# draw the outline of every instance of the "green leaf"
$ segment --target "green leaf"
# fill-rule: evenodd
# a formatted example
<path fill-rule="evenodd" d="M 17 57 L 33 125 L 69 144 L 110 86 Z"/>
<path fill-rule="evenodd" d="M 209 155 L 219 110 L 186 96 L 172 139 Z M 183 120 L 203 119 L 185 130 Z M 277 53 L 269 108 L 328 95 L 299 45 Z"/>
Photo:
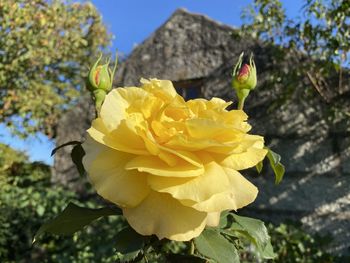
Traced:
<path fill-rule="evenodd" d="M 274 172 L 275 176 L 275 184 L 279 184 L 282 180 L 285 172 L 285 168 L 283 164 L 281 164 L 280 159 L 281 161 L 281 156 L 274 152 L 270 149 L 266 147 L 266 148 L 268 151 L 267 156 L 269 160 L 270 165 Z"/>
<path fill-rule="evenodd" d="M 120 257 L 121 262 L 128 262 L 134 260 L 139 256 L 143 249 L 147 239 L 150 237 L 146 236 L 143 236 L 139 234 L 134 230 L 130 227 L 128 226 L 120 231 L 116 236 L 116 251 L 123 255 L 122 256 L 121 259 Z"/>
<path fill-rule="evenodd" d="M 225 228 L 230 225 L 231 222 L 232 224 L 232 215 L 231 217 L 231 221 L 230 219 L 230 215 L 229 211 L 223 211 L 221 214 L 220 218 L 219 227 L 221 228 Z"/>
<path fill-rule="evenodd" d="M 51 155 L 52 156 L 60 149 L 67 146 L 72 145 L 77 145 L 82 143 L 78 141 L 71 141 L 66 143 L 65 143 L 57 147 L 52 150 Z"/>
<path fill-rule="evenodd" d="M 173 254 L 167 254 L 166 257 L 168 261 L 166 262 L 173 263 L 180 263 L 178 262 L 185 263 L 206 263 L 207 261 L 206 259 L 195 255 L 191 255 Z"/>
<path fill-rule="evenodd" d="M 275 254 L 273 248 L 271 244 L 271 242 L 268 242 L 264 249 L 261 251 L 259 251 L 262 257 L 266 259 L 273 259 L 277 257 L 277 254 Z"/>
<path fill-rule="evenodd" d="M 241 227 L 237 228 L 233 226 L 232 230 L 239 231 L 250 239 L 257 248 L 262 257 L 266 259 L 270 259 L 275 258 L 275 254 L 271 245 L 270 238 L 267 229 L 264 224 L 261 220 L 235 215 L 237 214 L 232 214 L 235 221 Z"/>
<path fill-rule="evenodd" d="M 259 174 L 260 174 L 263 168 L 263 161 L 260 161 L 256 166 L 256 168 Z"/>
<path fill-rule="evenodd" d="M 103 208 L 95 209 L 80 207 L 70 202 L 67 207 L 55 218 L 41 226 L 35 235 L 33 243 L 37 240 L 39 236 L 45 232 L 53 234 L 62 235 L 70 235 L 82 229 L 87 225 L 93 221 L 103 216 L 118 215 L 122 214 L 120 208 L 111 208 L 107 207 Z"/>
<path fill-rule="evenodd" d="M 200 254 L 216 261 L 219 263 L 233 263 L 240 262 L 238 253 L 236 247 L 225 238 L 218 232 L 213 229 L 208 228 L 203 231 L 201 235 L 194 239 L 194 241 L 196 248 Z"/>
<path fill-rule="evenodd" d="M 83 165 L 82 160 L 85 155 L 85 152 L 82 146 L 81 147 L 81 143 L 78 143 L 80 144 L 75 145 L 71 152 L 71 158 L 77 169 L 79 173 L 79 174 L 83 176 L 85 174 L 85 170 Z"/>

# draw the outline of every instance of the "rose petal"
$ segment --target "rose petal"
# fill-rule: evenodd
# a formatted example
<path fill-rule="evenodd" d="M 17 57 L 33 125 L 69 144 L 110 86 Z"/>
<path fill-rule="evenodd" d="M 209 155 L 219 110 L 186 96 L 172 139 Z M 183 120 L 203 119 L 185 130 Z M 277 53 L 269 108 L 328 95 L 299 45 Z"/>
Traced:
<path fill-rule="evenodd" d="M 163 192 L 171 194 L 175 198 L 181 200 L 191 200 L 195 202 L 202 202 L 209 199 L 214 195 L 220 193 L 228 191 L 230 188 L 230 182 L 224 170 L 218 164 L 214 162 L 210 162 L 204 166 L 205 172 L 200 176 L 190 179 L 177 178 L 173 177 L 170 178 L 152 175 L 149 176 L 148 181 L 149 184 L 152 189 L 159 192 Z"/>
<path fill-rule="evenodd" d="M 167 177 L 193 177 L 198 176 L 204 173 L 204 169 L 202 165 L 202 167 L 195 166 L 189 163 L 182 160 L 178 161 L 176 166 L 170 166 L 161 160 L 157 157 L 153 156 L 139 156 L 134 158 L 126 164 L 125 169 L 130 170 L 136 169 L 141 172 L 146 172 L 155 175 Z"/>
<path fill-rule="evenodd" d="M 128 106 L 126 110 L 128 114 L 135 113 L 142 113 L 145 119 L 150 118 L 154 115 L 156 115 L 164 103 L 158 98 L 154 96 L 150 93 L 141 88 L 135 87 L 129 87 L 125 88 L 119 88 L 117 89 L 119 93 L 127 102 Z"/>
<path fill-rule="evenodd" d="M 255 136 L 260 138 L 260 140 L 257 140 L 253 145 L 253 146 L 248 148 L 244 151 L 240 153 L 235 153 L 228 156 L 222 155 L 223 156 L 217 155 L 213 155 L 214 159 L 216 159 L 219 163 L 221 165 L 224 167 L 230 168 L 236 170 L 241 170 L 253 167 L 265 158 L 267 151 L 266 149 L 263 149 L 263 138 L 259 136 Z"/>
<path fill-rule="evenodd" d="M 211 212 L 213 213 L 208 213 L 207 220 L 207 221 L 206 225 L 211 227 L 215 227 L 219 225 L 220 221 L 220 214 L 222 213 L 218 212 Z"/>
<path fill-rule="evenodd" d="M 130 225 L 139 233 L 143 235 L 150 235 L 155 234 L 160 239 L 166 238 L 177 241 L 187 241 L 199 235 L 203 230 L 207 221 L 207 214 L 185 206 L 167 194 L 157 193 L 152 191 L 137 207 L 131 208 L 124 208 L 123 211 L 125 217 Z"/>
<path fill-rule="evenodd" d="M 245 206 L 251 203 L 256 199 L 258 192 L 258 188 L 250 182 L 238 172 L 234 170 L 226 168 L 228 169 L 224 169 L 230 181 L 231 186 L 229 191 L 213 195 L 211 198 L 202 202 L 194 203 L 191 205 L 190 201 L 186 200 L 181 201 L 183 204 L 188 205 L 200 211 L 213 212 L 228 210 L 236 210 Z"/>
<path fill-rule="evenodd" d="M 126 110 L 129 105 L 129 104 L 120 94 L 118 89 L 112 89 L 106 96 L 103 103 L 100 111 L 100 115 L 104 124 L 106 129 L 109 131 L 111 131 L 117 128 L 121 121 L 122 120 L 126 118 Z"/>
<path fill-rule="evenodd" d="M 185 205 L 192 207 L 199 211 L 212 212 L 220 212 L 226 210 L 236 210 L 254 201 L 258 192 L 257 188 L 238 172 L 231 169 L 224 169 L 213 161 L 205 166 L 205 173 L 201 176 L 192 179 L 190 178 L 167 178 L 150 175 L 148 178 L 148 182 L 151 188 L 156 191 L 168 193 Z"/>
<path fill-rule="evenodd" d="M 121 151 L 136 154 L 144 155 L 148 155 L 149 153 L 146 148 L 144 142 L 133 130 L 130 124 L 130 120 L 122 120 L 119 125 L 117 129 L 111 132 L 108 131 L 103 122 L 101 118 L 96 118 L 98 119 L 93 120 L 92 125 L 87 131 L 90 136 L 95 140 L 100 143 L 111 148 Z"/>
<path fill-rule="evenodd" d="M 147 174 L 141 173 L 135 170 L 131 171 L 128 171 L 124 169 L 125 164 L 135 156 L 125 153 L 103 146 L 89 137 L 83 145 L 84 151 L 87 153 L 83 159 L 83 164 L 88 173 L 89 178 L 94 187 L 102 197 L 112 202 L 121 206 L 135 206 L 141 202 L 148 194 L 150 190 L 147 184 Z M 90 149 L 99 149 L 98 151 Z"/>
<path fill-rule="evenodd" d="M 177 97 L 177 93 L 171 81 L 167 80 L 152 79 L 148 80 L 143 78 L 139 81 L 143 84 L 141 88 L 159 98 L 166 101 L 172 101 L 172 100 L 176 95 Z"/>

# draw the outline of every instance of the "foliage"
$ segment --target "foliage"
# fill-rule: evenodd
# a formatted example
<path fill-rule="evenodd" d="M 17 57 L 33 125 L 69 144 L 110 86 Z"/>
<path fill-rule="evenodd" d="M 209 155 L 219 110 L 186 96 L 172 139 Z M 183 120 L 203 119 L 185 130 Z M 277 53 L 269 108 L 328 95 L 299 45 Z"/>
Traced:
<path fill-rule="evenodd" d="M 275 184 L 279 184 L 282 180 L 285 172 L 285 168 L 283 164 L 279 161 L 281 161 L 281 156 L 273 151 L 267 147 L 264 148 L 268 150 L 266 157 L 269 161 L 270 166 L 275 176 Z M 257 172 L 260 174 L 263 168 L 263 161 L 260 161 L 256 166 Z"/>
<path fill-rule="evenodd" d="M 276 257 L 270 242 L 270 237 L 264 224 L 262 221 L 251 218 L 239 216 L 235 214 L 227 212 L 222 215 L 219 228 L 206 228 L 194 241 L 186 242 L 175 242 L 165 239 L 159 240 L 155 235 L 149 236 L 144 236 L 139 234 L 125 223 L 125 227 L 115 231 L 115 248 L 120 262 L 144 262 L 150 260 L 153 262 L 160 262 L 176 260 L 187 260 L 197 262 L 206 262 L 206 260 L 214 260 L 215 262 L 222 263 L 240 262 L 239 255 L 241 247 L 239 246 L 240 238 L 245 237 L 252 242 L 259 252 L 260 256 L 265 259 L 272 259 Z M 64 235 L 73 233 L 80 230 L 93 220 L 102 216 L 121 215 L 120 211 L 109 208 L 91 209 L 84 208 L 69 204 L 66 209 L 54 219 L 41 226 L 35 237 L 37 237 L 45 231 L 56 234 Z M 174 245 L 172 250 L 170 244 Z"/>
<path fill-rule="evenodd" d="M 15 162 L 21 162 L 27 159 L 27 157 L 24 153 L 16 151 L 7 145 L 2 143 L 0 143 L 0 153 L 1 151 L 0 160 L 0 174 L 3 172 L 8 168 Z"/>
<path fill-rule="evenodd" d="M 326 61 L 335 61 L 339 64 L 345 63 L 345 67 L 350 65 L 347 59 L 347 54 L 350 50 L 350 30 L 349 26 L 350 8 L 350 2 L 346 0 L 305 0 L 304 6 L 300 8 L 303 12 L 303 16 L 296 19 L 288 18 L 282 4 L 279 0 L 257 0 L 249 8 L 244 11 L 243 16 L 249 22 L 244 26 L 244 30 L 248 30 L 257 37 L 266 41 L 279 44 L 287 48 L 295 48 L 304 52 L 311 56 L 313 59 Z"/>
<path fill-rule="evenodd" d="M 63 209 L 70 201 L 79 199 L 75 193 L 58 186 L 52 187 L 50 180 L 51 175 L 50 171 L 50 167 L 41 163 L 28 163 L 22 159 L 21 162 L 14 162 L 8 167 L 0 172 L 0 248 L 0 262 L 79 262 L 115 262 L 116 258 L 114 248 L 115 243 L 114 238 L 116 229 L 121 229 L 121 219 L 116 217 L 110 217 L 99 220 L 93 224 L 93 227 L 87 227 L 82 231 L 71 236 L 64 237 L 50 236 L 44 235 L 39 239 L 41 243 L 32 245 L 33 238 L 36 232 L 44 221 L 51 219 Z M 91 208 L 98 207 L 101 205 L 84 199 L 84 206 Z M 23 154 L 11 149 L 12 152 L 20 156 Z"/>
<path fill-rule="evenodd" d="M 350 11 L 350 2 L 346 0 L 305 0 L 304 6 L 300 7 L 301 15 L 297 17 L 288 17 L 280 0 L 256 0 L 242 12 L 242 19 L 246 22 L 242 27 L 241 34 L 252 36 L 262 41 L 272 49 L 271 54 L 268 55 L 270 64 L 275 66 L 265 87 L 274 87 L 283 85 L 283 93 L 280 97 L 279 105 L 290 98 L 303 98 L 307 100 L 314 97 L 317 92 L 326 103 L 338 101 L 323 109 L 325 120 L 333 121 L 348 119 L 344 105 L 347 99 L 343 94 L 349 94 L 350 89 L 347 82 L 350 77 L 348 70 L 350 63 L 348 56 L 350 48 L 350 29 L 349 25 Z M 287 66 L 281 68 L 282 64 Z"/>
<path fill-rule="evenodd" d="M 336 256 L 326 252 L 328 246 L 332 240 L 330 235 L 321 236 L 317 234 L 313 235 L 306 233 L 298 223 L 289 222 L 278 225 L 269 224 L 268 229 L 271 236 L 271 241 L 274 247 L 277 257 L 270 262 L 283 263 L 295 263 L 299 262 L 306 263 L 312 263 L 317 262 L 321 263 L 344 262 L 348 262 L 349 258 Z M 252 252 L 247 252 L 243 257 L 242 262 L 253 262 L 257 259 L 262 260 L 253 248 Z M 245 251 L 249 251 L 248 246 Z"/>
<path fill-rule="evenodd" d="M 86 73 L 88 68 L 99 49 L 106 47 L 110 40 L 100 15 L 94 6 L 88 2 L 83 3 L 59 0 L 3 0 L 0 4 L 0 122 L 3 122 L 17 134 L 24 136 L 29 133 L 40 131 L 51 137 L 55 136 L 54 126 L 62 112 L 73 105 L 84 88 L 82 80 Z"/>
<path fill-rule="evenodd" d="M 203 244 L 199 237 L 196 241 L 197 245 L 193 246 L 193 242 L 177 242 L 166 240 L 159 241 L 155 236 L 144 237 L 137 234 L 132 229 L 127 227 L 121 217 L 111 216 L 102 218 L 73 235 L 60 237 L 51 235 L 42 235 L 32 247 L 32 241 L 35 233 L 43 222 L 53 218 L 66 207 L 68 202 L 79 199 L 74 193 L 61 187 L 52 187 L 50 181 L 50 167 L 40 163 L 29 163 L 24 160 L 23 154 L 7 147 L 8 151 L 19 156 L 18 162 L 14 162 L 6 169 L 2 169 L 0 184 L 0 215 L 0 262 L 7 262 L 118 262 L 123 262 L 123 259 L 153 262 L 206 262 L 201 253 Z M 268 230 L 277 258 L 272 262 L 342 262 L 343 259 L 333 256 L 325 252 L 330 240 L 325 237 L 313 236 L 305 233 L 299 226 L 288 224 L 282 224 L 278 226 L 269 225 Z M 209 235 L 219 235 L 220 242 L 225 242 L 222 238 L 231 239 L 240 256 L 241 262 L 249 262 L 264 261 L 262 257 L 269 250 L 260 249 L 266 246 L 266 230 L 260 221 L 225 213 L 222 217 L 220 224 L 220 234 L 209 228 L 205 233 Z M 101 207 L 101 205 L 89 200 L 83 200 L 77 204 L 92 208 Z M 130 247 L 131 242 L 123 242 L 125 235 L 137 241 Z M 261 229 L 262 234 L 254 235 L 254 229 Z M 269 258 L 268 254 L 263 257 Z M 257 227 L 252 227 L 252 223 Z"/>

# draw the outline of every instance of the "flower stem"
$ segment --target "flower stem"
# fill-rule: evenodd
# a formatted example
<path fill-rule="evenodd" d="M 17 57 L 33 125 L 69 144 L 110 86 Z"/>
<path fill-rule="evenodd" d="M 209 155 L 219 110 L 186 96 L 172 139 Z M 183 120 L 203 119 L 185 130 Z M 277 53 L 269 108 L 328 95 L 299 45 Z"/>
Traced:
<path fill-rule="evenodd" d="M 245 99 L 244 97 L 243 99 L 239 100 L 238 105 L 238 110 L 243 110 Z"/>
<path fill-rule="evenodd" d="M 194 254 L 195 246 L 193 241 L 190 241 L 190 250 L 189 254 L 192 255 Z"/>

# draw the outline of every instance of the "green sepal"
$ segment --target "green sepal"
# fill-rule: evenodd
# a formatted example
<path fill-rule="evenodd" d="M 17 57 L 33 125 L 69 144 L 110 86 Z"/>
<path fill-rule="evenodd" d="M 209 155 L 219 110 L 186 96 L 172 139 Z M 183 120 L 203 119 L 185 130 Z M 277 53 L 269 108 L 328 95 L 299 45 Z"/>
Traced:
<path fill-rule="evenodd" d="M 101 52 L 99 57 L 91 68 L 89 72 L 88 79 L 88 89 L 91 91 L 98 88 L 97 84 L 95 82 L 95 74 L 97 67 L 99 63 L 102 58 L 102 54 Z"/>
<path fill-rule="evenodd" d="M 263 161 L 261 161 L 256 165 L 256 169 L 259 174 L 260 174 L 263 168 Z"/>

